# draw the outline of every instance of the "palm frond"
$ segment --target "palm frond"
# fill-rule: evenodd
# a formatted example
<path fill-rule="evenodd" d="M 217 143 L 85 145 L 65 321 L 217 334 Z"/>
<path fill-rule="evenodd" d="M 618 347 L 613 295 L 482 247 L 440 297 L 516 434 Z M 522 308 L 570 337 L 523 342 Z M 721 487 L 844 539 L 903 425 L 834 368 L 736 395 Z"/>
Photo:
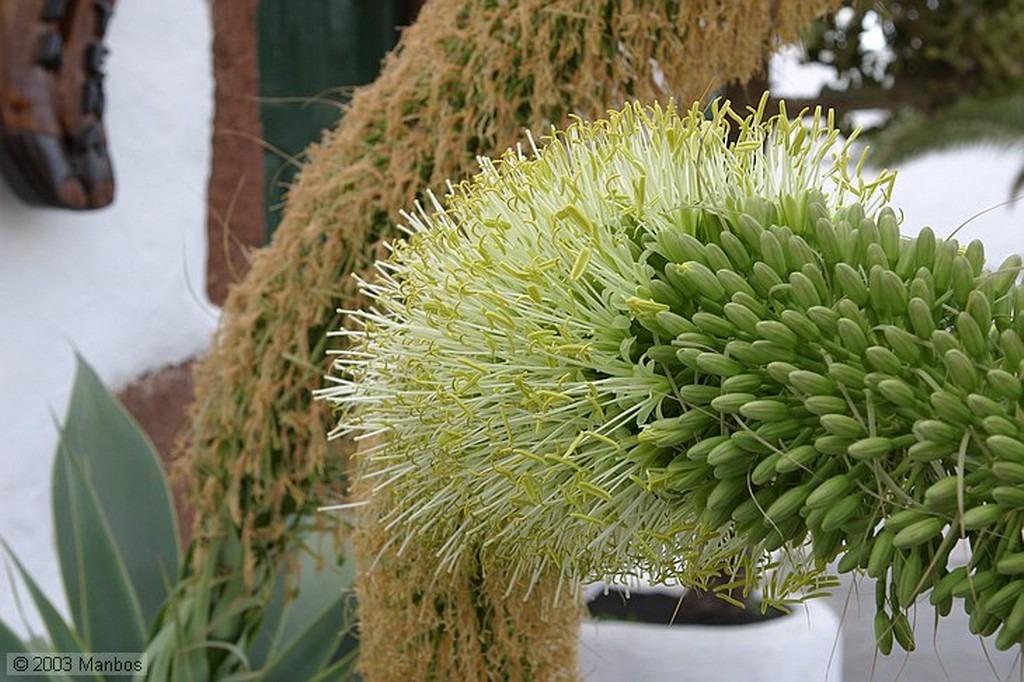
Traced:
<path fill-rule="evenodd" d="M 1024 146 L 1024 94 L 990 99 L 965 98 L 929 116 L 918 112 L 904 111 L 898 113 L 882 126 L 869 134 L 866 139 L 872 150 L 868 158 L 874 166 L 888 167 L 938 151 L 975 146 L 994 146 L 1002 148 L 1009 146 Z"/>

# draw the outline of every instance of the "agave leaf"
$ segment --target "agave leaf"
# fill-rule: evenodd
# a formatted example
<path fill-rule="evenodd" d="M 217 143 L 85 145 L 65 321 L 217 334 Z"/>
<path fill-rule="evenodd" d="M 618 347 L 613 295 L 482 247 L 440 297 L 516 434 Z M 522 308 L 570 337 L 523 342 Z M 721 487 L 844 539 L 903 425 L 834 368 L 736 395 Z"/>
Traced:
<path fill-rule="evenodd" d="M 76 626 L 84 641 L 93 651 L 140 651 L 144 648 L 146 628 L 129 577 L 99 503 L 98 496 L 82 466 L 81 456 L 63 440 L 58 448 L 53 478 L 54 504 L 58 552 L 70 609 Z"/>
<path fill-rule="evenodd" d="M 25 654 L 29 656 L 34 652 L 25 643 L 2 622 L 0 622 L 0 652 L 4 653 L 4 659 L 0 661 L 0 665 L 3 665 L 5 670 L 7 665 L 6 656 L 9 654 Z M 35 680 L 40 679 L 47 680 L 51 682 L 62 682 L 72 679 L 63 676 L 57 677 L 50 675 L 40 675 L 24 679 L 31 679 Z"/>
<path fill-rule="evenodd" d="M 1015 178 L 1011 188 L 1011 197 L 1017 197 L 1024 188 L 1024 167 L 1023 166 Z"/>
<path fill-rule="evenodd" d="M 281 572 L 273 582 L 273 588 L 269 599 L 263 611 L 262 620 L 249 649 L 249 661 L 252 668 L 257 669 L 262 668 L 266 663 L 275 645 L 281 623 L 284 616 L 285 593 L 285 576 Z"/>
<path fill-rule="evenodd" d="M 339 594 L 337 598 L 333 600 L 326 606 L 318 617 L 308 622 L 306 629 L 292 636 L 266 667 L 262 679 L 268 682 L 286 682 L 297 679 L 310 679 L 328 663 L 338 646 L 344 633 L 341 621 L 344 609 L 343 595 Z"/>
<path fill-rule="evenodd" d="M 225 675 L 218 678 L 218 682 L 253 682 L 259 679 L 260 671 L 247 671 L 249 670 Z"/>
<path fill-rule="evenodd" d="M 146 679 L 152 682 L 205 682 L 209 679 L 208 668 L 204 649 L 194 636 L 190 637 L 187 631 L 193 629 L 185 624 L 192 619 L 192 609 L 196 606 L 194 597 L 171 601 L 162 617 L 162 621 L 150 640 L 147 649 L 149 665 Z"/>
<path fill-rule="evenodd" d="M 363 679 L 355 670 L 355 668 L 358 652 L 358 648 L 353 649 L 327 668 L 315 675 L 309 682 L 357 682 Z"/>
<path fill-rule="evenodd" d="M 4 654 L 3 659 L 0 659 L 0 665 L 4 666 L 3 670 L 6 670 L 6 655 L 11 654 L 25 654 L 30 656 L 36 650 L 31 645 L 25 642 L 12 631 L 8 627 L 3 621 L 0 621 L 0 654 Z M 37 679 L 41 678 L 53 682 L 62 682 L 72 679 L 65 676 L 42 675 L 40 676 L 34 676 L 30 679 Z"/>
<path fill-rule="evenodd" d="M 325 562 L 318 561 L 318 552 L 303 551 L 300 557 L 301 581 L 298 595 L 289 601 L 285 597 L 286 578 L 283 570 L 278 574 L 272 597 L 264 613 L 264 621 L 250 650 L 250 660 L 253 667 L 263 669 L 261 680 L 311 679 L 330 670 L 341 670 L 351 668 L 354 646 L 341 647 L 343 640 L 354 628 L 356 620 L 350 592 L 355 570 L 351 560 L 339 566 L 333 563 L 337 553 L 333 551 L 333 543 L 325 536 L 313 535 L 312 547 L 331 547 Z M 339 659 L 349 660 L 347 666 L 338 666 Z M 352 552 L 343 552 L 343 556 L 350 556 Z"/>
<path fill-rule="evenodd" d="M 189 581 L 180 586 L 174 608 L 170 612 L 170 621 L 167 626 L 172 634 L 174 643 L 171 680 L 187 682 L 205 682 L 210 679 L 209 662 L 205 646 L 207 633 L 209 629 L 210 606 L 214 581 L 214 566 L 211 561 L 203 565 L 201 573 L 197 574 L 195 580 Z"/>
<path fill-rule="evenodd" d="M 26 653 L 31 650 L 24 641 L 16 634 L 2 621 L 0 621 L 0 652 L 7 653 Z M 5 667 L 7 662 L 4 662 Z"/>
<path fill-rule="evenodd" d="M 66 622 L 8 546 L 6 542 L 2 542 L 4 548 L 14 563 L 17 570 L 29 591 L 36 608 L 46 627 L 52 644 L 53 651 L 65 653 L 81 652 L 87 650 L 82 644 L 78 636 Z M 11 651 L 1 647 L 0 651 Z M 102 679 L 92 675 L 92 679 Z"/>
<path fill-rule="evenodd" d="M 167 595 L 169 585 L 176 581 L 179 570 L 180 545 L 177 522 L 163 469 L 151 443 L 134 420 L 113 397 L 87 363 L 78 355 L 76 377 L 62 431 L 59 452 L 75 457 L 84 481 L 88 486 L 136 596 L 144 624 L 152 623 Z M 62 567 L 73 614 L 83 598 L 77 591 L 80 581 L 69 575 L 78 569 L 73 560 L 68 532 L 71 520 L 70 491 L 58 487 L 55 479 L 54 505 Z M 63 469 L 58 462 L 55 473 Z"/>
<path fill-rule="evenodd" d="M 313 533 L 306 537 L 305 550 L 300 550 L 299 561 L 301 575 L 300 592 L 286 607 L 282 631 L 282 644 L 308 629 L 308 623 L 317 615 L 325 611 L 325 600 L 330 602 L 333 609 L 335 602 L 342 603 L 351 592 L 355 576 L 355 565 L 352 559 L 353 551 L 348 542 L 337 548 L 333 537 L 326 533 Z"/>

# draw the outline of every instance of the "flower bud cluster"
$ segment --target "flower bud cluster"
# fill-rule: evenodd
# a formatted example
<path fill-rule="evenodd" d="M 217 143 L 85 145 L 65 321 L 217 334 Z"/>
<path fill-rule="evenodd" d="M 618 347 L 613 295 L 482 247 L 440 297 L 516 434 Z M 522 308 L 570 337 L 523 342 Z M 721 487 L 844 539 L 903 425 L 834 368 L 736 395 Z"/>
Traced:
<path fill-rule="evenodd" d="M 635 570 L 692 584 L 744 567 L 747 587 L 760 586 L 771 603 L 827 586 L 826 567 L 838 559 L 838 571 L 864 571 L 878 581 L 877 641 L 882 651 L 915 645 L 906 610 L 925 592 L 942 615 L 961 597 L 974 630 L 1009 648 L 1024 636 L 1024 395 L 1024 285 L 1018 285 L 1019 256 L 986 272 L 982 245 L 938 238 L 929 227 L 907 238 L 886 203 L 893 176 L 864 180 L 827 116 L 765 118 L 762 108 L 743 118 L 721 104 L 709 112 L 633 107 L 558 133 L 531 157 L 509 153 L 428 213 L 409 216 L 411 235 L 364 287 L 373 307 L 354 313 L 363 325 L 336 364 L 336 386 L 324 393 L 343 409 L 337 433 L 362 433 L 361 474 L 401 503 L 386 520 L 401 540 L 433 543 L 442 568 L 455 566 L 465 552 L 519 567 L 523 583 L 553 564 L 571 581 L 630 575 Z M 960 537 L 970 541 L 970 565 L 950 571 L 949 554 Z"/>

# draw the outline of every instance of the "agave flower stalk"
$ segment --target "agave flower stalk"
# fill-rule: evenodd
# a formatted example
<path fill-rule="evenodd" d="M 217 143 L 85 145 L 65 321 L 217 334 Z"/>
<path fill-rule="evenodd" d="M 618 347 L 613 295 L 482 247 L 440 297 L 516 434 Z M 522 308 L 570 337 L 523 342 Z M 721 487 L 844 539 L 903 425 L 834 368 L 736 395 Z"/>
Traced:
<path fill-rule="evenodd" d="M 555 569 L 569 585 L 596 578 L 623 579 L 637 572 L 699 586 L 715 575 L 741 575 L 744 588 L 761 587 L 768 605 L 799 598 L 829 584 L 826 565 L 839 558 L 839 571 L 865 571 L 879 582 L 876 637 L 882 651 L 915 645 L 906 612 L 926 591 L 941 615 L 962 597 L 973 629 L 1010 648 L 1024 637 L 1024 453 L 1021 379 L 1024 375 L 1024 287 L 1017 284 L 1021 260 L 1017 255 L 987 272 L 981 244 L 939 238 L 927 227 L 915 238 L 901 235 L 896 214 L 887 204 L 894 174 L 865 178 L 827 115 L 766 117 L 763 102 L 745 118 L 719 102 L 709 112 L 633 105 L 593 123 L 577 122 L 528 154 L 512 150 L 431 208 L 407 216 L 410 235 L 361 287 L 373 306 L 351 313 L 363 323 L 337 358 L 333 386 L 322 393 L 341 409 L 336 435 L 358 434 L 362 480 L 396 504 L 383 520 L 398 543 L 430 548 L 443 575 L 467 560 L 513 568 L 509 589 Z M 958 537 L 971 541 L 970 565 L 950 572 L 947 559 Z"/>

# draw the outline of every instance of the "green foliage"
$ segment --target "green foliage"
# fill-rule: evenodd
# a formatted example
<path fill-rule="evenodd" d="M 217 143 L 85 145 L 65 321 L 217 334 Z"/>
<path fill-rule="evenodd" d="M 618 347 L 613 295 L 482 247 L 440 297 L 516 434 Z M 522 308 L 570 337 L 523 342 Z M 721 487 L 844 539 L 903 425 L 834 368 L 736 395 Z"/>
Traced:
<path fill-rule="evenodd" d="M 645 574 L 693 585 L 733 574 L 744 589 L 763 588 L 767 604 L 799 598 L 830 584 L 826 566 L 838 559 L 840 571 L 863 571 L 879 581 L 879 647 L 915 646 L 908 614 L 918 596 L 928 593 L 942 616 L 961 598 L 975 633 L 996 636 L 996 647 L 1009 648 L 1024 638 L 1024 537 L 1024 402 L 1024 285 L 1019 284 L 1020 255 L 988 271 L 980 241 L 965 246 L 925 230 L 905 238 L 887 198 L 893 177 L 866 178 L 850 164 L 831 121 L 815 115 L 808 124 L 756 110 L 744 119 L 719 103 L 709 116 L 636 106 L 556 133 L 532 157 L 510 152 L 426 213 L 410 216 L 411 238 L 395 247 L 364 291 L 373 302 L 336 366 L 337 386 L 322 393 L 343 409 L 337 434 L 372 433 L 359 457 L 360 474 L 395 505 L 385 518 L 399 542 L 417 540 L 451 569 L 471 550 L 487 565 L 516 566 L 528 587 L 530 576 L 550 569 L 576 581 Z M 963 575 L 948 569 L 949 552 L 960 538 L 968 539 L 973 557 Z"/>
<path fill-rule="evenodd" d="M 354 642 L 346 631 L 337 625 L 338 613 L 344 613 L 349 623 L 354 623 L 356 618 L 354 595 L 350 592 L 339 592 L 336 599 L 324 601 L 323 595 L 338 591 L 338 585 L 351 585 L 354 579 L 354 566 L 350 560 L 336 567 L 316 566 L 316 557 L 323 553 L 303 551 L 300 572 L 304 579 L 301 592 L 289 600 L 286 589 L 287 576 L 283 572 L 278 575 L 271 600 L 267 605 L 262 626 L 252 646 L 250 664 L 266 671 L 261 679 L 286 681 L 297 679 L 339 679 L 340 672 L 350 670 L 354 661 Z M 340 656 L 339 647 L 347 651 Z M 351 551 L 346 551 L 344 556 L 351 556 Z M 334 544 L 324 538 L 328 545 Z"/>
<path fill-rule="evenodd" d="M 30 649 L 26 645 L 6 624 L 0 621 L 0 651 L 7 653 L 29 653 Z"/>
<path fill-rule="evenodd" d="M 912 101 L 916 109 L 928 111 L 950 105 L 961 97 L 988 98 L 1016 95 L 1024 88 L 1024 46 L 1020 39 L 1024 32 L 1024 2 L 1020 0 L 963 0 L 879 2 L 852 0 L 842 9 L 815 23 L 805 38 L 808 60 L 835 66 L 841 79 L 855 88 L 891 87 L 900 93 L 895 99 Z M 880 30 L 886 50 L 866 50 L 862 42 L 865 32 Z"/>
<path fill-rule="evenodd" d="M 1024 0 L 990 0 L 980 3 L 969 0 L 876 3 L 856 0 L 813 25 L 806 38 L 806 60 L 836 67 L 840 86 L 826 88 L 815 97 L 838 111 L 850 128 L 850 113 L 864 110 L 885 111 L 890 115 L 866 130 L 863 139 L 873 147 L 871 163 L 882 168 L 930 152 L 964 146 L 1020 147 L 1024 141 L 1021 93 L 1024 87 Z M 865 48 L 864 38 L 870 32 L 881 35 L 885 45 Z M 1012 183 L 1011 195 L 1016 194 L 1024 184 L 1024 168 Z"/>
<path fill-rule="evenodd" d="M 7 652 L 45 650 L 60 652 L 147 652 L 150 663 L 149 680 L 204 680 L 216 679 L 261 680 L 287 679 L 286 670 L 298 671 L 299 679 L 347 680 L 353 666 L 354 650 L 351 632 L 355 619 L 350 590 L 354 572 L 350 563 L 331 569 L 314 564 L 318 555 L 336 556 L 327 544 L 301 556 L 304 581 L 285 599 L 285 575 L 279 575 L 262 624 L 256 620 L 241 628 L 245 616 L 263 608 L 262 596 L 247 594 L 233 566 L 226 579 L 215 574 L 216 563 L 210 561 L 199 575 L 183 573 L 176 520 L 168 485 L 151 443 L 83 359 L 78 358 L 76 376 L 55 459 L 53 478 L 54 516 L 60 564 L 72 618 L 67 623 L 17 558 L 5 547 L 45 626 L 49 642 L 22 642 L 7 626 L 0 622 L 0 649 Z"/>
<path fill-rule="evenodd" d="M 988 100 L 966 97 L 930 116 L 908 110 L 897 113 L 884 127 L 872 135 L 872 163 L 878 166 L 892 167 L 896 164 L 933 152 L 970 146 L 988 146 L 1003 149 L 1011 148 L 1024 149 L 1024 96 L 1017 94 Z M 1024 186 L 1024 168 L 1012 183 L 1011 195 L 1018 193 Z"/>
<path fill-rule="evenodd" d="M 62 617 L 22 565 L 5 544 L 4 546 L 14 562 L 20 577 L 29 590 L 33 602 L 44 623 L 54 651 L 73 653 L 89 651 L 73 627 L 66 623 Z M 25 649 L 31 649 L 25 645 Z"/>
<path fill-rule="evenodd" d="M 347 680 L 353 678 L 357 647 L 353 632 L 357 618 L 352 585 L 354 568 L 350 560 L 333 566 L 323 558 L 337 556 L 332 537 L 305 537 L 312 545 L 298 550 L 301 578 L 298 586 L 289 586 L 289 577 L 285 569 L 276 574 L 270 593 L 249 593 L 231 570 L 230 555 L 239 551 L 237 538 L 225 538 L 224 545 L 229 551 L 221 553 L 218 562 L 206 562 L 200 572 L 186 577 L 180 582 L 153 629 L 154 634 L 149 646 L 150 680 L 216 680 L 253 681 L 302 679 L 317 680 Z"/>
<path fill-rule="evenodd" d="M 180 568 L 178 529 L 169 492 L 160 463 L 150 443 L 85 362 L 78 357 L 77 373 L 55 460 L 52 491 L 58 553 L 72 617 L 84 640 L 97 651 L 141 651 L 145 643 L 147 626 L 154 618 Z"/>

